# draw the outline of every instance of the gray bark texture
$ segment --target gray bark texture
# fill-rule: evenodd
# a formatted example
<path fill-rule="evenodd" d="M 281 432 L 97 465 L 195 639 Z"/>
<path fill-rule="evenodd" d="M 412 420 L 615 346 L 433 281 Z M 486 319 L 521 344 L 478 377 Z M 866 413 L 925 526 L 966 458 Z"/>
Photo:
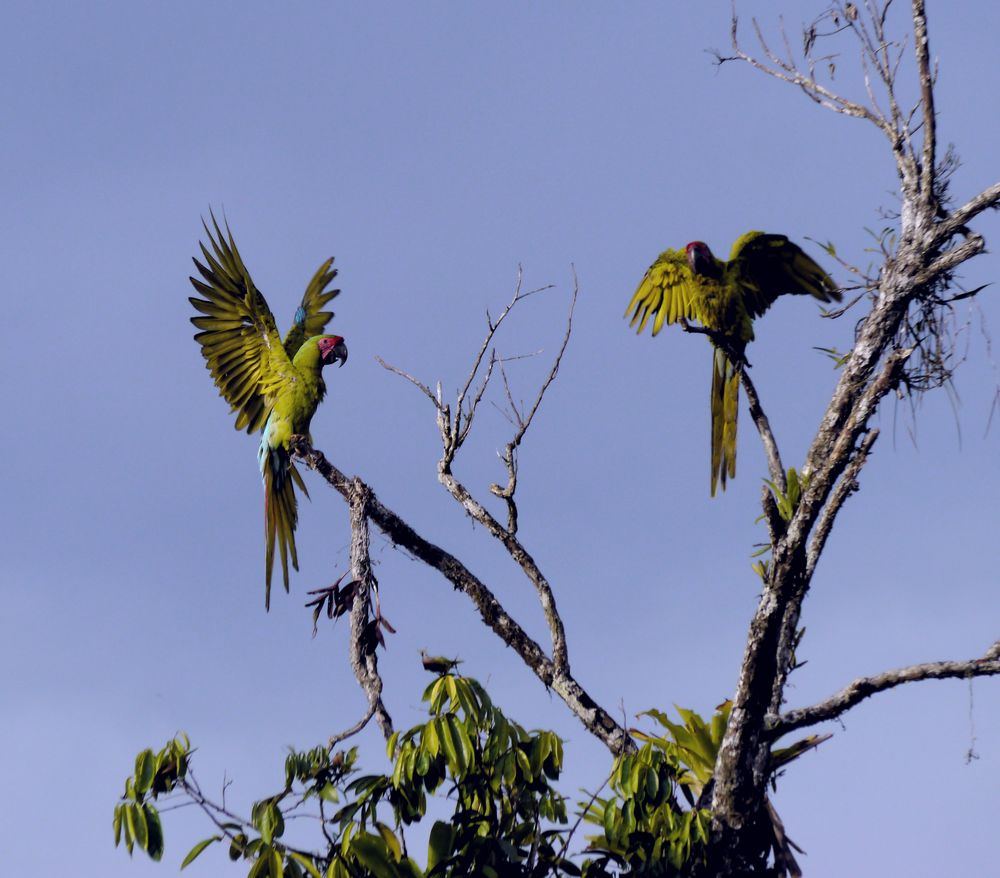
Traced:
<path fill-rule="evenodd" d="M 830 15 L 837 26 L 853 31 L 861 46 L 870 101 L 867 106 L 843 98 L 815 80 L 808 47 L 804 65 L 771 51 L 754 21 L 763 59 L 742 50 L 733 18 L 733 55 L 719 61 L 737 60 L 802 89 L 812 100 L 834 111 L 872 121 L 887 137 L 898 171 L 902 204 L 899 234 L 894 247 L 884 247 L 885 259 L 878 276 L 865 280 L 872 308 L 858 325 L 856 339 L 802 469 L 804 483 L 801 498 L 788 523 L 776 519 L 768 491 L 763 510 L 772 534 L 772 557 L 765 570 L 763 591 L 749 630 L 728 727 L 718 757 L 712 806 L 715 835 L 708 875 L 762 874 L 770 821 L 766 797 L 771 743 L 782 733 L 837 717 L 866 697 L 904 683 L 927 679 L 1000 674 L 996 644 L 981 659 L 923 664 L 857 680 L 821 704 L 781 714 L 802 605 L 827 538 L 846 499 L 858 489 L 858 478 L 878 434 L 869 424 L 882 399 L 898 389 L 918 390 L 931 386 L 935 377 L 922 372 L 920 343 L 908 334 L 908 316 L 917 309 L 926 314 L 948 301 L 940 297 L 958 266 L 984 250 L 984 240 L 966 225 L 1000 200 L 1000 183 L 991 186 L 951 213 L 943 208 L 944 181 L 937 163 L 934 86 L 924 2 L 912 0 L 911 11 L 920 101 L 913 113 L 903 112 L 896 99 L 897 57 L 883 30 L 889 3 L 871 1 L 860 16 L 856 4 L 834 4 Z M 774 439 L 754 417 L 771 460 Z M 874 78 L 884 97 L 881 111 L 870 77 Z"/>

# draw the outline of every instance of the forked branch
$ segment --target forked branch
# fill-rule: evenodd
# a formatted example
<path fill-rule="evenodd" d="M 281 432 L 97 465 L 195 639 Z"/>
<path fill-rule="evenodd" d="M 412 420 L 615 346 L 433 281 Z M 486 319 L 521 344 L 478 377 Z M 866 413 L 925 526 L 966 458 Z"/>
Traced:
<path fill-rule="evenodd" d="M 385 506 L 363 481 L 349 478 L 309 444 L 305 436 L 292 436 L 290 444 L 294 456 L 320 475 L 350 503 L 357 487 L 365 490 L 367 516 L 391 542 L 436 570 L 472 601 L 484 623 L 506 644 L 511 647 L 546 687 L 552 689 L 589 731 L 597 737 L 615 754 L 636 749 L 632 739 L 613 717 L 592 699 L 566 668 L 560 668 L 508 613 L 489 588 L 452 554 L 427 540 L 394 512 Z"/>
<path fill-rule="evenodd" d="M 534 587 L 550 634 L 554 666 L 561 672 L 569 673 L 568 647 L 563 623 L 549 582 L 516 534 L 518 517 L 515 495 L 517 484 L 517 451 L 537 413 L 547 390 L 555 380 L 572 331 L 572 319 L 578 292 L 575 275 L 566 332 L 552 366 L 541 386 L 530 409 L 522 411 L 514 401 L 501 359 L 493 347 L 484 376 L 472 400 L 466 401 L 500 327 L 516 306 L 528 296 L 552 288 L 548 286 L 522 293 L 522 277 L 520 269 L 514 294 L 495 322 L 487 313 L 487 333 L 474 359 L 467 378 L 457 397 L 454 417 L 449 405 L 443 402 L 439 382 L 437 394 L 431 394 L 427 386 L 398 368 L 382 365 L 410 381 L 433 400 L 442 441 L 442 454 L 437 467 L 439 481 L 472 519 L 482 525 L 504 548 Z M 514 436 L 506 445 L 501 457 L 508 474 L 507 486 L 492 485 L 490 491 L 506 503 L 508 513 L 506 527 L 482 504 L 454 474 L 453 465 L 456 455 L 468 436 L 475 413 L 498 363 L 502 374 L 510 411 L 509 416 L 515 427 Z"/>

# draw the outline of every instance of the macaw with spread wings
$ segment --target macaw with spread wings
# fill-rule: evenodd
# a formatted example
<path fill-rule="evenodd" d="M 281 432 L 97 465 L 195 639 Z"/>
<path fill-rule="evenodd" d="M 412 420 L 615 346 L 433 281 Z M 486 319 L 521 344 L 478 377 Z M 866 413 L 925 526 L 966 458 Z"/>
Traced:
<path fill-rule="evenodd" d="M 736 476 L 736 435 L 740 373 L 745 363 L 745 346 L 754 338 L 753 319 L 762 316 L 780 294 L 808 294 L 823 302 L 841 301 L 841 293 L 828 274 L 818 264 L 785 236 L 751 230 L 735 241 L 729 261 L 718 260 L 704 242 L 689 242 L 684 250 L 669 249 L 660 254 L 641 281 L 625 313 L 632 313 L 631 324 L 640 334 L 651 318 L 654 337 L 665 324 L 697 320 L 713 341 L 714 351 L 711 393 L 711 493 L 714 497 L 718 483 L 725 489 L 727 479 Z"/>
<path fill-rule="evenodd" d="M 310 281 L 284 341 L 280 337 L 273 314 L 246 269 L 227 224 L 225 236 L 212 213 L 214 233 L 203 223 L 212 250 L 200 244 L 205 263 L 193 260 L 203 280 L 190 277 L 191 284 L 204 298 L 188 298 L 200 315 L 190 319 L 201 331 L 195 335 L 220 394 L 237 414 L 235 428 L 262 431 L 258 457 L 265 490 L 265 554 L 266 582 L 265 605 L 269 609 L 275 540 L 279 546 L 285 591 L 289 589 L 288 563 L 298 570 L 294 533 L 297 522 L 296 484 L 308 496 L 302 479 L 290 457 L 289 440 L 293 434 L 308 434 L 311 419 L 326 392 L 321 368 L 338 360 L 342 366 L 349 356 L 342 336 L 320 334 L 334 313 L 320 310 L 340 292 L 326 289 L 337 274 L 332 257 L 322 264 Z"/>

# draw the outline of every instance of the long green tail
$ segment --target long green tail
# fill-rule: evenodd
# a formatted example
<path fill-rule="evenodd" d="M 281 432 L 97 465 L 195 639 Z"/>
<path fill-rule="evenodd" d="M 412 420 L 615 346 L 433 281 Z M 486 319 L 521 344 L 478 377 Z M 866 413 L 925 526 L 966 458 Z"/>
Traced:
<path fill-rule="evenodd" d="M 297 499 L 293 490 L 296 483 L 305 491 L 305 487 L 286 449 L 279 447 L 272 449 L 262 449 L 261 468 L 265 493 L 265 538 L 266 582 L 265 605 L 269 610 L 271 584 L 274 562 L 274 547 L 277 540 L 282 566 L 284 590 L 289 592 L 289 558 L 294 569 L 298 570 L 297 554 L 294 537 L 294 533 L 297 523 Z"/>
<path fill-rule="evenodd" d="M 721 349 L 714 349 L 711 396 L 711 496 L 715 496 L 718 484 L 725 490 L 727 479 L 736 476 L 736 445 L 739 387 L 740 378 L 739 371 Z"/>

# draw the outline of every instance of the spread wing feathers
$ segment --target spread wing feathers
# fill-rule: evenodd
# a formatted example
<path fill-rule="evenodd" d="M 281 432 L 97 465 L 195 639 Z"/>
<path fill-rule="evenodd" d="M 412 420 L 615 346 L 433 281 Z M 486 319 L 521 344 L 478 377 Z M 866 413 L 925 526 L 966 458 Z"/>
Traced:
<path fill-rule="evenodd" d="M 286 450 L 280 447 L 268 450 L 262 460 L 262 473 L 265 491 L 265 529 L 266 581 L 265 604 L 269 610 L 271 584 L 275 557 L 275 543 L 277 543 L 281 560 L 284 589 L 289 592 L 289 559 L 294 570 L 298 570 L 297 554 L 294 537 L 297 520 L 297 500 L 294 490 L 296 484 L 308 495 L 302 480 Z"/>
<path fill-rule="evenodd" d="M 626 316 L 632 313 L 630 327 L 638 323 L 637 333 L 641 333 L 649 319 L 653 317 L 652 334 L 657 335 L 664 323 L 671 324 L 681 319 L 699 319 L 698 308 L 698 285 L 690 270 L 684 251 L 669 249 L 662 253 L 646 272 L 626 310 Z"/>
<path fill-rule="evenodd" d="M 739 371 L 720 348 L 714 350 L 711 396 L 711 494 L 714 498 L 718 484 L 725 490 L 727 479 L 736 476 L 736 445 L 739 387 L 740 378 Z"/>
<path fill-rule="evenodd" d="M 747 309 L 752 317 L 760 317 L 780 294 L 809 294 L 823 302 L 840 301 L 842 296 L 836 285 L 827 273 L 799 247 L 783 235 L 752 231 L 743 235 L 734 243 L 728 267 L 742 290 Z"/>
<path fill-rule="evenodd" d="M 191 318 L 191 322 L 202 331 L 195 335 L 216 385 L 237 416 L 235 427 L 250 432 L 260 429 L 266 420 L 277 392 L 284 384 L 295 381 L 295 372 L 282 344 L 273 316 L 264 298 L 254 285 L 238 251 L 228 227 L 224 236 L 213 214 L 212 218 L 215 234 L 203 222 L 212 250 L 200 244 L 205 263 L 193 260 L 203 280 L 190 277 L 192 285 L 204 298 L 189 297 L 189 301 L 203 316 Z"/>
<path fill-rule="evenodd" d="M 289 358 L 294 358 L 295 354 L 304 342 L 314 336 L 322 334 L 327 323 L 334 316 L 333 312 L 321 310 L 326 304 L 340 293 L 340 289 L 326 290 L 337 274 L 337 269 L 331 267 L 334 261 L 332 257 L 321 265 L 307 286 L 300 305 L 296 311 L 292 326 L 286 335 L 284 341 L 284 348 Z"/>

